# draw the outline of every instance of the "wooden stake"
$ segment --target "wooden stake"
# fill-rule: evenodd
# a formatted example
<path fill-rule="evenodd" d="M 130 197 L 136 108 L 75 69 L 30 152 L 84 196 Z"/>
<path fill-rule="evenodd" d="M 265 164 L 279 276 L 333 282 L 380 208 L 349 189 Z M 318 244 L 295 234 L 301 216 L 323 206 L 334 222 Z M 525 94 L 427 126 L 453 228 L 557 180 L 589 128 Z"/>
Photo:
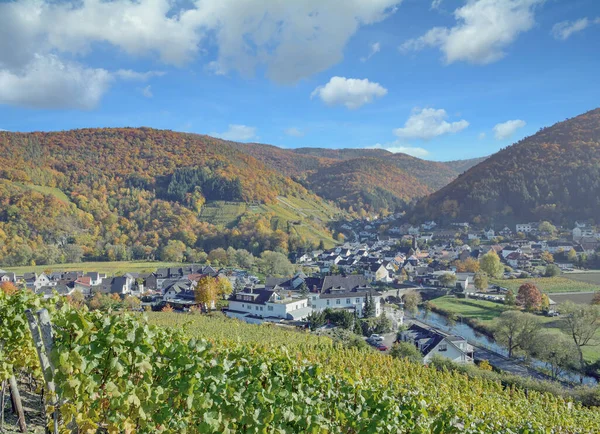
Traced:
<path fill-rule="evenodd" d="M 5 402 L 5 398 L 6 382 L 4 379 L 1 384 L 1 388 L 2 388 L 0 396 L 0 432 L 3 432 L 4 424 L 4 418 Z"/>
<path fill-rule="evenodd" d="M 19 428 L 22 433 L 26 433 L 27 429 L 21 398 L 18 389 L 17 385 L 17 381 L 14 375 L 9 378 L 9 383 L 11 391 L 12 401 L 17 413 L 18 419 Z"/>

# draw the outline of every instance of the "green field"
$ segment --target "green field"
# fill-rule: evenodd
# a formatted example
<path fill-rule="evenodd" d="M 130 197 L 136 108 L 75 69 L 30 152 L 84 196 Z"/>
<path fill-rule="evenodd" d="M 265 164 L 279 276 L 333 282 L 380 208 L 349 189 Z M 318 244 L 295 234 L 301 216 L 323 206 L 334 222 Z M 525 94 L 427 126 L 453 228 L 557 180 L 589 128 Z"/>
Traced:
<path fill-rule="evenodd" d="M 429 301 L 432 305 L 447 312 L 453 313 L 467 319 L 476 321 L 492 331 L 497 319 L 507 308 L 502 304 L 488 301 L 468 299 L 461 299 L 451 296 L 445 296 Z M 563 333 L 560 329 L 560 319 L 558 318 L 539 315 L 538 317 L 545 328 L 556 333 Z M 584 356 L 590 363 L 600 359 L 600 347 L 589 346 L 583 348 Z M 600 340 L 600 330 L 596 335 L 596 339 Z"/>
<path fill-rule="evenodd" d="M 220 226 L 230 227 L 236 224 L 241 216 L 247 212 L 247 204 L 239 202 L 211 201 L 213 202 L 206 203 L 202 208 L 199 216 L 201 220 Z"/>
<path fill-rule="evenodd" d="M 152 272 L 159 268 L 171 267 L 176 266 L 181 266 L 182 264 L 175 263 L 144 261 L 123 261 L 119 262 L 88 262 L 64 264 L 43 265 L 14 267 L 2 267 L 2 269 L 20 274 L 27 272 L 35 272 L 40 273 L 48 270 L 53 271 L 79 271 L 88 272 L 95 271 L 112 275 L 128 272 Z"/>
<path fill-rule="evenodd" d="M 23 188 L 36 191 L 40 193 L 53 196 L 59 200 L 66 203 L 70 204 L 71 202 L 68 196 L 61 190 L 57 188 L 50 187 L 30 184 L 25 184 L 18 182 L 12 182 L 13 185 Z"/>
<path fill-rule="evenodd" d="M 564 275 L 566 276 L 520 279 L 503 279 L 491 280 L 490 283 L 494 285 L 498 285 L 512 290 L 516 294 L 520 286 L 526 283 L 534 283 L 541 291 L 549 294 L 553 293 L 574 292 L 591 292 L 600 290 L 600 286 L 580 280 L 571 279 L 571 275 Z"/>

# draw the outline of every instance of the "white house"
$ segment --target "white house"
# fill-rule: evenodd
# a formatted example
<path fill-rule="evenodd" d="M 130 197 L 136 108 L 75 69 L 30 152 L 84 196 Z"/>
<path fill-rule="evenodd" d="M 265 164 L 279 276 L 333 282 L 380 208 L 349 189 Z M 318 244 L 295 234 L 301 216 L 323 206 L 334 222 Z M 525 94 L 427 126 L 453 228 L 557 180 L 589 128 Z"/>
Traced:
<path fill-rule="evenodd" d="M 234 294 L 229 298 L 229 307 L 225 312 L 228 317 L 240 319 L 246 322 L 258 324 L 265 322 L 279 322 L 283 320 L 301 320 L 306 318 L 312 311 L 309 305 L 307 297 L 293 298 L 273 290 L 246 288 L 242 291 Z"/>
<path fill-rule="evenodd" d="M 55 285 L 57 284 L 55 282 L 51 282 L 49 278 L 43 273 L 39 275 L 36 273 L 26 273 L 24 276 L 24 280 L 27 288 L 32 290 L 36 292 L 43 287 Z"/>
<path fill-rule="evenodd" d="M 593 237 L 595 236 L 595 232 L 593 228 L 587 226 L 583 226 L 577 225 L 572 231 L 573 240 L 578 241 L 585 237 Z"/>
<path fill-rule="evenodd" d="M 371 288 L 368 281 L 364 276 L 358 275 L 352 275 L 348 276 L 325 276 L 319 293 L 310 293 L 311 303 L 314 310 L 321 311 L 328 308 L 333 309 L 346 309 L 357 313 L 358 317 L 362 317 L 366 300 L 368 296 L 373 302 L 375 306 L 375 316 L 379 316 L 382 312 L 381 305 L 382 294 Z"/>
<path fill-rule="evenodd" d="M 488 241 L 494 238 L 495 237 L 495 233 L 494 229 L 490 228 L 489 228 L 484 231 L 484 235 Z"/>
<path fill-rule="evenodd" d="M 531 223 L 527 223 L 523 224 L 517 224 L 516 227 L 516 232 L 519 233 L 519 232 L 524 233 L 530 233 L 535 229 Z"/>
<path fill-rule="evenodd" d="M 401 333 L 401 340 L 407 342 L 414 344 L 423 356 L 423 363 L 429 363 L 434 355 L 445 357 L 457 363 L 473 363 L 473 347 L 469 345 L 466 339 L 460 336 L 448 335 L 437 330 L 420 326 L 416 324 L 412 324 L 407 330 Z"/>

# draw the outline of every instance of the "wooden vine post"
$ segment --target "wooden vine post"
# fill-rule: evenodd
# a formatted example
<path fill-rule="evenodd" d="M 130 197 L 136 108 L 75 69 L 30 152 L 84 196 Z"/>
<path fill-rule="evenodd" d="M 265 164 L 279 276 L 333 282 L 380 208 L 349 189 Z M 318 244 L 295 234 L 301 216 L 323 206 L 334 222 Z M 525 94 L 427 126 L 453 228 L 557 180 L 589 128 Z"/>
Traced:
<path fill-rule="evenodd" d="M 39 359 L 44 378 L 48 392 L 45 396 L 46 400 L 46 405 L 53 408 L 53 433 L 58 434 L 58 400 L 53 376 L 54 374 L 54 368 L 49 356 L 54 346 L 54 341 L 50 317 L 46 309 L 38 310 L 35 317 L 31 309 L 26 309 L 26 314 L 34 343 Z"/>

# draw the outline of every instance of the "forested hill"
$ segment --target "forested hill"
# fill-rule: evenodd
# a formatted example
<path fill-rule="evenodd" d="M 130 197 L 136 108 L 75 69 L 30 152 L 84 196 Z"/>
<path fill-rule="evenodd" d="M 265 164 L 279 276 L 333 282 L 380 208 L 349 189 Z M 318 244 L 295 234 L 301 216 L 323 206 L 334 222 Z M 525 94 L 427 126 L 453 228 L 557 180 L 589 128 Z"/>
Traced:
<path fill-rule="evenodd" d="M 246 248 L 257 254 L 264 250 L 287 250 L 318 245 L 320 241 L 333 241 L 324 224 L 341 211 L 307 191 L 304 187 L 263 164 L 226 141 L 203 136 L 142 128 L 120 128 L 116 129 L 88 129 L 51 133 L 20 133 L 0 132 L 0 264 L 14 265 L 35 262 L 40 264 L 81 259 L 141 259 L 152 258 L 197 260 L 199 253 L 218 247 Z M 301 208 L 320 218 L 309 218 Z M 209 204 L 213 213 L 204 212 Z M 278 200 L 286 196 L 285 206 Z"/>
<path fill-rule="evenodd" d="M 398 211 L 406 208 L 413 199 L 420 198 L 431 192 L 431 189 L 406 172 L 399 169 L 393 162 L 389 162 L 376 158 L 357 158 L 349 160 L 344 160 L 323 168 L 311 174 L 303 181 L 309 189 L 324 198 L 336 201 L 342 208 L 355 211 L 363 209 L 373 211 L 384 209 L 391 211 Z"/>
<path fill-rule="evenodd" d="M 413 219 L 432 218 L 443 221 L 458 220 L 490 222 L 507 222 L 546 219 L 559 223 L 569 223 L 575 220 L 599 219 L 600 213 L 600 108 L 546 128 L 497 153 L 469 170 L 449 185 L 420 202 L 413 215 Z"/>

